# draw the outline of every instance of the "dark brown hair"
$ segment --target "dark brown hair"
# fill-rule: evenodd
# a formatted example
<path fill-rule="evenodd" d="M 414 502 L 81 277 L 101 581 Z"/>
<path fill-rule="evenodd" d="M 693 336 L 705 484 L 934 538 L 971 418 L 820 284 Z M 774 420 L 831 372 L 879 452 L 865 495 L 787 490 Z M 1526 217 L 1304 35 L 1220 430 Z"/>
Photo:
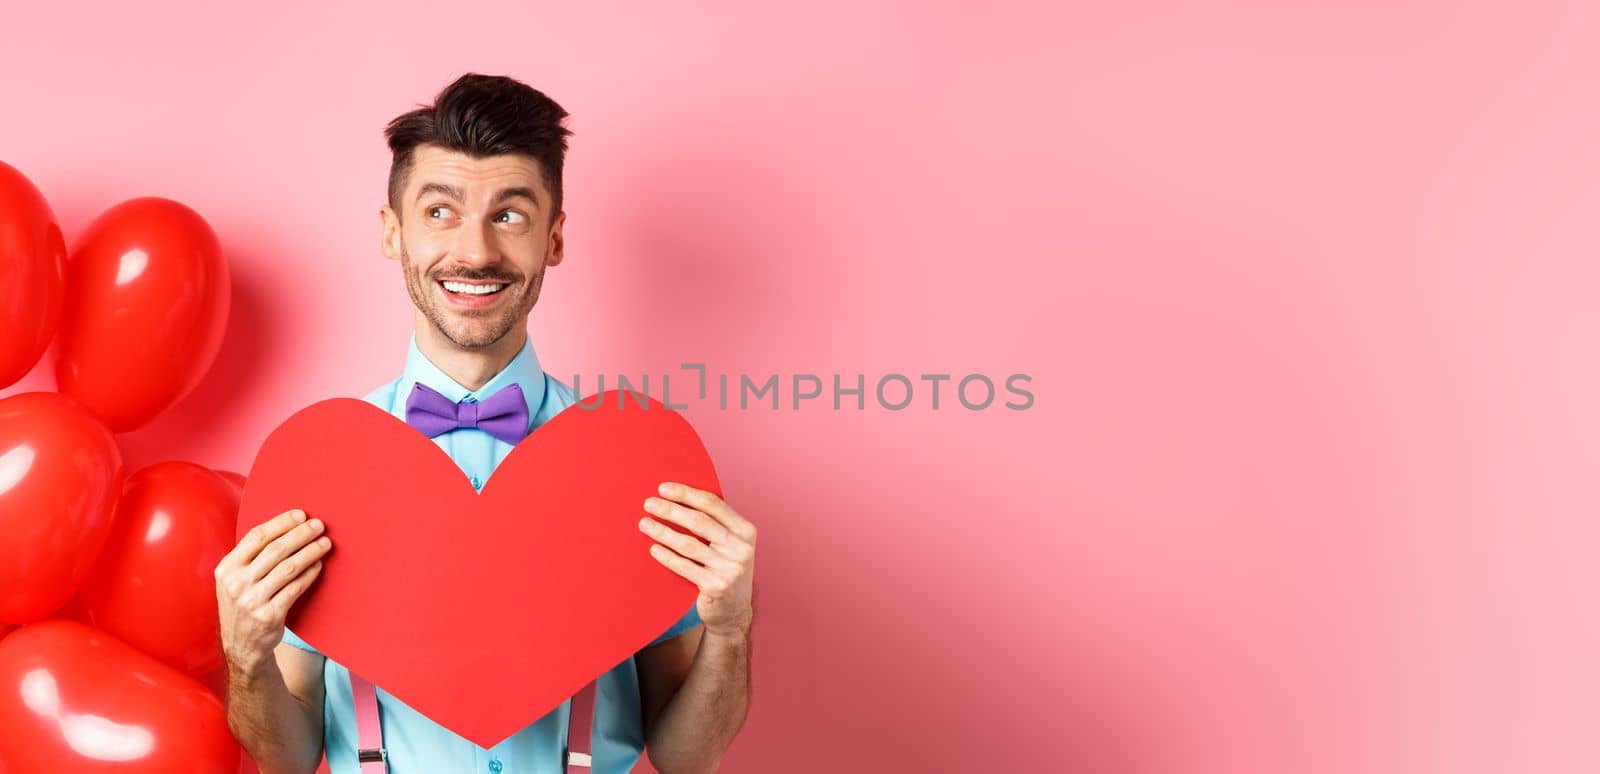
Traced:
<path fill-rule="evenodd" d="M 476 158 L 515 153 L 531 157 L 538 161 L 544 184 L 553 197 L 547 221 L 551 223 L 562 208 L 562 170 L 569 132 L 561 123 L 569 114 L 545 94 L 510 77 L 467 73 L 442 90 L 431 106 L 424 105 L 391 120 L 384 132 L 393 155 L 388 186 L 389 204 L 399 216 L 415 147 L 429 143 Z"/>

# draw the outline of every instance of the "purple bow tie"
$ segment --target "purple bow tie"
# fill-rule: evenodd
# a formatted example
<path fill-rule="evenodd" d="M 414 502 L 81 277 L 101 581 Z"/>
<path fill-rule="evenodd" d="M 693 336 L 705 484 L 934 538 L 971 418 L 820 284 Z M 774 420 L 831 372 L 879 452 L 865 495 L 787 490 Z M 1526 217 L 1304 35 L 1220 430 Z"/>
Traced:
<path fill-rule="evenodd" d="M 501 389 L 483 401 L 455 403 L 442 394 L 418 382 L 408 397 L 406 408 L 406 422 L 432 438 L 458 428 L 478 428 L 509 444 L 515 445 L 527 435 L 529 418 L 526 401 L 520 385 L 514 383 Z"/>

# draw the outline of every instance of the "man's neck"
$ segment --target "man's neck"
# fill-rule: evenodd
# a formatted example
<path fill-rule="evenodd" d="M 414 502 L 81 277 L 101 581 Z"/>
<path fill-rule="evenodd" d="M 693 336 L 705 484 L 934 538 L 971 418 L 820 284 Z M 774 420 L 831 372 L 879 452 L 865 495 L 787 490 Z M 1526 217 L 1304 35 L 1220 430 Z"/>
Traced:
<path fill-rule="evenodd" d="M 416 333 L 418 349 L 445 374 L 470 391 L 477 391 L 502 370 L 517 356 L 526 340 L 527 332 L 524 326 L 518 326 L 497 342 L 483 348 L 461 348 L 444 336 L 419 315 Z"/>

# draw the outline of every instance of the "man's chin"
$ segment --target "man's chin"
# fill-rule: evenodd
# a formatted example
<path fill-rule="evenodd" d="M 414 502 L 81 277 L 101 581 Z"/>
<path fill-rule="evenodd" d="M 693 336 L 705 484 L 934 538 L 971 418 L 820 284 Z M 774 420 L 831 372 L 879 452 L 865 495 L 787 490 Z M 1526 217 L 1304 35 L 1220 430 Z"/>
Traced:
<path fill-rule="evenodd" d="M 458 346 L 464 349 L 471 349 L 486 348 L 499 341 L 500 336 L 491 339 L 485 337 L 480 334 L 462 334 L 458 333 L 446 336 Z"/>
<path fill-rule="evenodd" d="M 466 326 L 454 325 L 442 330 L 447 338 L 460 347 L 469 349 L 489 347 L 499 342 L 510 332 L 510 328 L 496 332 L 473 326 Z"/>
<path fill-rule="evenodd" d="M 517 328 L 516 320 L 504 320 L 505 310 L 479 310 L 478 314 L 470 310 L 456 310 L 430 305 L 424 316 L 430 321 L 436 332 L 459 347 L 465 349 L 487 348 L 500 342 Z"/>

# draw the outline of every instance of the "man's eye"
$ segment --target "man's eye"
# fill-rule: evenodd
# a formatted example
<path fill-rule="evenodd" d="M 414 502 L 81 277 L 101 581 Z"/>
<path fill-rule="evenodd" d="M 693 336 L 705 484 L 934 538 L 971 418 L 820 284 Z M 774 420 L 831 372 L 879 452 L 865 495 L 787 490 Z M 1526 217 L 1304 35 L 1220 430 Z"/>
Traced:
<path fill-rule="evenodd" d="M 526 217 L 519 212 L 511 211 L 506 211 L 501 213 L 501 217 L 508 217 L 514 219 L 505 221 L 511 223 L 521 223 L 526 221 Z"/>
<path fill-rule="evenodd" d="M 430 207 L 426 214 L 430 217 L 435 217 L 434 214 L 436 212 L 443 211 L 447 211 L 447 208 L 440 206 Z"/>

